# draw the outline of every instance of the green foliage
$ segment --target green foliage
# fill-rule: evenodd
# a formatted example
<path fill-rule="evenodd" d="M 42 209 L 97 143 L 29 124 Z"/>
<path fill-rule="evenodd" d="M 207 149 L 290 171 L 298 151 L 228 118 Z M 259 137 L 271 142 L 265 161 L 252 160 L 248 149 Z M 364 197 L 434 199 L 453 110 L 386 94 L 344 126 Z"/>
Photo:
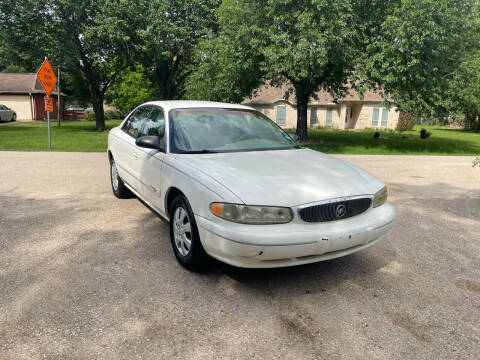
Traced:
<path fill-rule="evenodd" d="M 352 69 L 353 49 L 355 45 L 352 27 L 353 17 L 351 2 L 347 1 L 301 0 L 266 1 L 262 2 L 254 1 L 224 0 L 219 9 L 219 21 L 220 29 L 218 35 L 202 41 L 196 53 L 196 71 L 189 79 L 187 93 L 190 97 L 239 102 L 261 83 L 267 80 L 273 85 L 280 85 L 287 81 L 293 86 L 299 107 L 297 126 L 297 133 L 303 141 L 306 137 L 306 104 L 317 89 L 323 88 L 335 94 L 343 93 L 343 87 Z"/>
<path fill-rule="evenodd" d="M 173 0 L 153 0 L 148 3 L 147 9 L 141 14 L 133 45 L 135 61 L 143 66 L 143 72 L 153 82 L 153 93 L 157 99 L 178 99 L 184 95 L 185 80 L 191 69 L 193 53 L 199 39 L 204 38 L 216 31 L 216 12 L 221 0 L 197 0 L 193 1 Z"/>
<path fill-rule="evenodd" d="M 120 109 L 123 113 L 128 113 L 137 106 L 143 103 L 154 99 L 154 92 L 152 83 L 144 74 L 142 66 L 137 66 L 136 71 L 127 70 L 119 77 L 106 93 L 106 98 L 108 102 Z"/>
<path fill-rule="evenodd" d="M 375 29 L 375 34 L 367 34 L 365 51 L 360 54 L 359 76 L 368 80 L 371 86 L 380 86 L 391 95 L 402 111 L 414 111 L 425 116 L 445 112 L 446 91 L 452 74 L 456 69 L 465 51 L 476 45 L 478 38 L 478 0 L 403 0 L 390 2 L 389 7 L 385 8 L 385 16 Z"/>
<path fill-rule="evenodd" d="M 123 115 L 121 111 L 117 110 L 106 110 L 105 113 L 105 120 L 118 120 L 123 118 Z"/>
<path fill-rule="evenodd" d="M 92 111 L 87 111 L 85 115 L 87 121 L 95 121 L 95 113 Z"/>
<path fill-rule="evenodd" d="M 453 78 L 449 85 L 449 94 L 448 99 L 453 110 L 458 114 L 465 114 L 463 121 L 466 128 L 476 130 L 480 130 L 480 122 L 479 118 L 480 114 L 480 50 L 468 53 L 464 56 L 463 60 L 457 67 L 454 73 Z"/>
<path fill-rule="evenodd" d="M 397 122 L 396 130 L 401 131 L 408 131 L 412 130 L 415 124 L 416 118 L 412 113 L 401 112 L 399 115 L 398 124 Z"/>

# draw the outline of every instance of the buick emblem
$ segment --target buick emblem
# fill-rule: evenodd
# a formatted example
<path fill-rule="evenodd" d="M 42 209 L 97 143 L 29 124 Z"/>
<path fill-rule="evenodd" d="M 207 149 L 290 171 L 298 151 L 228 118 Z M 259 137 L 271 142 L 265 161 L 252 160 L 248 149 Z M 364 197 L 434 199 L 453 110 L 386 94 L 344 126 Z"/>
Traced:
<path fill-rule="evenodd" d="M 343 218 L 346 214 L 347 210 L 345 205 L 343 204 L 341 204 L 336 207 L 335 212 L 337 218 Z"/>

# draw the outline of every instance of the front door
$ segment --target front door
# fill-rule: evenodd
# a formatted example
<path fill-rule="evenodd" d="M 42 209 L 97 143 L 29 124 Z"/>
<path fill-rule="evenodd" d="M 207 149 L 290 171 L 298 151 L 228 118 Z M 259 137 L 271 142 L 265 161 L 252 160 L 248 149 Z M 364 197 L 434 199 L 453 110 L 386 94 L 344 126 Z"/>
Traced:
<path fill-rule="evenodd" d="M 114 150 L 115 160 L 120 177 L 130 186 L 140 194 L 142 190 L 140 175 L 141 166 L 139 161 L 143 151 L 135 143 L 136 139 L 141 135 L 141 131 L 147 117 L 151 110 L 151 106 L 147 105 L 138 108 L 131 114 L 122 127 L 122 131 L 119 135 L 119 139 L 114 146 Z"/>
<path fill-rule="evenodd" d="M 140 172 L 142 190 L 142 194 L 145 201 L 148 201 L 149 205 L 153 207 L 158 211 L 163 213 L 165 189 L 163 187 L 162 169 L 165 153 L 157 150 L 143 148 L 141 157 L 139 160 L 141 165 Z M 164 112 L 161 107 L 153 105 L 152 110 L 148 117 L 142 130 L 142 136 L 158 136 L 161 143 L 165 141 L 165 121 Z"/>

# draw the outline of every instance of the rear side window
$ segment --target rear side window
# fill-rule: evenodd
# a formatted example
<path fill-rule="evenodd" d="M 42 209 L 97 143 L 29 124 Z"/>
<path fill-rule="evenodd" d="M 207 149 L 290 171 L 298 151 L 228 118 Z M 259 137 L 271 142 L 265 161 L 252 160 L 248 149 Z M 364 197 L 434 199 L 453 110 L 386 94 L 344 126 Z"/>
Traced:
<path fill-rule="evenodd" d="M 145 120 L 146 120 L 151 110 L 151 106 L 143 106 L 136 109 L 129 117 L 123 125 L 122 130 L 134 138 L 138 138 L 139 135 Z"/>
<path fill-rule="evenodd" d="M 165 136 L 165 121 L 164 112 L 162 108 L 154 106 L 151 112 L 146 120 L 145 125 L 142 131 L 142 136 L 157 136 L 161 139 Z"/>

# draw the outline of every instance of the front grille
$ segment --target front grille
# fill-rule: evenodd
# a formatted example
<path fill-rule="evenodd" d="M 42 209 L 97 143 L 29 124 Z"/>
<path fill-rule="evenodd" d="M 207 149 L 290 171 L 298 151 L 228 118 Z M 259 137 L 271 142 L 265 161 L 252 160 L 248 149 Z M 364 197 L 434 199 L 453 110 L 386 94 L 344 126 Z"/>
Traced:
<path fill-rule="evenodd" d="M 327 203 L 303 208 L 298 211 L 299 215 L 303 221 L 310 222 L 325 222 L 349 218 L 360 214 L 366 211 L 371 205 L 371 198 L 359 198 L 355 199 L 334 201 Z"/>

